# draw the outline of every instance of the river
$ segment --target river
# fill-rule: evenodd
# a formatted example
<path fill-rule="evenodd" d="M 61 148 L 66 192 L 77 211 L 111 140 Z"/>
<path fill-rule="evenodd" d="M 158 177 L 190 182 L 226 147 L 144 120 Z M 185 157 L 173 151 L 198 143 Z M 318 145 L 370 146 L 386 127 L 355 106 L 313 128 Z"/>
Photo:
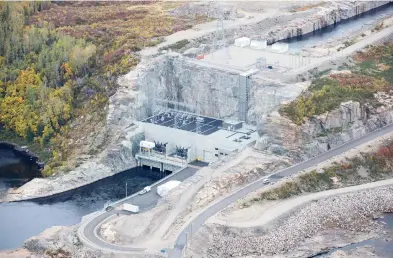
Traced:
<path fill-rule="evenodd" d="M 125 189 L 127 181 L 127 190 L 128 194 L 132 194 L 138 191 L 160 179 L 159 173 L 142 168 L 134 168 L 98 181 L 81 188 L 62 195 L 33 202 L 26 202 L 4 203 L 0 204 L 0 250 L 5 250 L 14 249 L 22 246 L 25 240 L 33 236 L 39 235 L 43 231 L 48 228 L 57 225 L 65 226 L 79 223 L 82 217 L 88 214 L 103 208 L 107 202 L 114 201 L 125 197 Z M 0 191 L 4 192 L 7 188 L 20 186 L 26 181 L 22 179 L 6 179 L 2 178 L 0 181 Z"/>
<path fill-rule="evenodd" d="M 338 39 L 357 31 L 363 28 L 371 29 L 376 25 L 373 25 L 376 19 L 393 15 L 393 4 L 392 3 L 382 6 L 361 14 L 357 16 L 338 22 L 338 23 L 310 33 L 297 37 L 295 37 L 280 41 L 280 42 L 284 42 L 289 43 L 289 52 L 299 52 L 302 48 L 307 47 L 314 46 L 321 42 L 326 42 L 332 40 Z"/>
<path fill-rule="evenodd" d="M 386 236 L 382 236 L 379 238 L 366 240 L 358 243 L 350 244 L 341 248 L 336 248 L 332 250 L 327 253 L 315 256 L 312 257 L 317 258 L 327 258 L 331 256 L 331 254 L 338 250 L 348 251 L 357 248 L 357 247 L 370 246 L 375 248 L 376 257 L 393 257 L 393 246 L 391 240 L 387 241 L 385 240 Z M 382 218 L 379 218 L 378 221 L 385 224 L 385 232 L 389 232 L 389 236 L 393 234 L 393 213 L 385 213 Z"/>

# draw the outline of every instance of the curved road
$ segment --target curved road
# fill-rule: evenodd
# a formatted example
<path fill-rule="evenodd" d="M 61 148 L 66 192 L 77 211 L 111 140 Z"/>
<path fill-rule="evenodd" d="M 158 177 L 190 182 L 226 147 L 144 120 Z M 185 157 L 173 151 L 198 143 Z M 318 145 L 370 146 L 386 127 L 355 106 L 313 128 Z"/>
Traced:
<path fill-rule="evenodd" d="M 232 203 L 244 197 L 252 192 L 264 187 L 263 178 L 262 178 L 252 183 L 232 194 L 224 198 L 210 206 L 202 212 L 188 224 L 184 230 L 180 234 L 176 241 L 175 247 L 170 254 L 170 257 L 182 257 L 182 252 L 186 244 L 188 238 L 192 237 L 192 232 L 196 232 L 206 221 L 208 219 Z M 393 124 L 391 124 L 352 141 L 339 146 L 306 161 L 295 165 L 268 176 L 277 176 L 282 177 L 292 175 L 318 164 L 340 154 L 388 133 L 393 131 Z"/>
<path fill-rule="evenodd" d="M 214 203 L 208 207 L 190 222 L 180 234 L 173 249 L 168 251 L 169 257 L 181 257 L 188 238 L 192 237 L 192 232 L 196 232 L 206 221 L 208 219 L 232 203 L 244 197 L 250 193 L 264 187 L 263 178 L 262 178 L 244 187 L 230 195 Z M 295 174 L 329 159 L 335 156 L 388 133 L 393 132 L 393 124 L 391 124 L 352 141 L 339 146 L 306 161 L 295 165 L 270 175 L 272 181 L 279 178 Z M 92 217 L 87 219 L 87 221 L 83 221 L 81 226 L 78 230 L 78 235 L 83 243 L 92 248 L 117 253 L 131 253 L 145 250 L 140 248 L 133 248 L 125 246 L 119 246 L 105 242 L 97 236 L 96 231 L 98 225 L 115 213 L 115 211 L 107 212 L 102 211 L 97 214 L 92 215 Z"/>

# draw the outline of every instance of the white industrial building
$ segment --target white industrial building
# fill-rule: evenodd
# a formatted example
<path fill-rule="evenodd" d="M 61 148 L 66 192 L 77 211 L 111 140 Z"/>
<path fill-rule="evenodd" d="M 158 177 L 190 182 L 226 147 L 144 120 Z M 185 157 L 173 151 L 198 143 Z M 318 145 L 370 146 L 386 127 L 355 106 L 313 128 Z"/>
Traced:
<path fill-rule="evenodd" d="M 201 160 L 207 162 L 213 162 L 224 156 L 232 152 L 243 148 L 258 138 L 255 127 L 244 124 L 240 122 L 230 121 L 225 121 L 218 119 L 200 116 L 194 114 L 176 110 L 169 110 L 144 120 L 140 122 L 145 134 L 145 140 L 153 142 L 166 142 L 166 156 L 171 157 L 175 155 L 177 148 L 183 148 L 187 149 L 187 154 L 186 161 L 189 162 L 196 160 Z"/>

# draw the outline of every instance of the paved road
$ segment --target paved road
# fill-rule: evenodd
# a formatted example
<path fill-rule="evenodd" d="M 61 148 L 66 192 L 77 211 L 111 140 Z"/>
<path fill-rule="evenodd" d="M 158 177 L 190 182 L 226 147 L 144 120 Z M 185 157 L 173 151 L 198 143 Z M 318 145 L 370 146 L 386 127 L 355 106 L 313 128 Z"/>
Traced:
<path fill-rule="evenodd" d="M 174 249 L 169 250 L 169 257 L 181 257 L 187 238 L 192 238 L 192 233 L 197 231 L 206 221 L 206 220 L 232 203 L 244 197 L 250 193 L 264 187 L 263 180 L 261 179 L 248 185 L 234 193 L 226 197 L 209 207 L 201 213 L 192 221 L 185 228 L 180 234 L 176 242 Z M 294 174 L 318 164 L 344 152 L 349 150 L 378 137 L 393 131 L 393 124 L 392 124 L 355 140 L 340 146 L 313 158 L 278 172 L 269 176 L 272 181 L 275 181 L 282 177 Z M 114 245 L 106 242 L 97 237 L 95 230 L 99 224 L 118 211 L 103 212 L 96 214 L 87 223 L 83 223 L 78 231 L 78 235 L 83 243 L 92 248 L 117 253 L 126 253 L 143 251 L 146 249 Z M 158 196 L 150 196 L 154 199 L 143 200 L 144 196 L 136 196 L 125 201 L 136 204 L 140 204 L 142 209 L 148 209 L 157 202 L 153 200 Z M 179 172 L 178 176 L 174 175 L 170 180 L 177 180 L 181 181 L 195 173 L 196 169 L 192 168 L 187 168 L 183 174 Z M 153 187 L 150 195 L 156 192 L 156 187 Z"/>
<path fill-rule="evenodd" d="M 142 251 L 145 249 L 137 248 L 123 247 L 111 244 L 104 241 L 97 237 L 96 229 L 98 225 L 111 216 L 117 213 L 128 213 L 121 211 L 117 210 L 107 211 L 102 211 L 92 215 L 93 217 L 83 222 L 78 230 L 78 235 L 82 242 L 92 248 L 104 250 L 109 251 L 124 252 L 137 251 Z M 136 205 L 138 205 L 141 211 L 145 211 L 155 207 L 159 198 L 157 194 L 157 187 L 167 182 L 172 180 L 183 181 L 194 174 L 199 169 L 188 167 L 164 179 L 157 184 L 153 185 L 150 192 L 142 195 L 131 195 L 128 199 L 122 200 L 118 202 L 113 206 L 118 206 L 124 203 L 130 203 Z"/>
<path fill-rule="evenodd" d="M 169 257 L 177 258 L 182 256 L 182 252 L 186 243 L 187 239 L 192 238 L 192 234 L 198 230 L 206 221 L 208 219 L 232 203 L 244 197 L 250 193 L 264 187 L 263 180 L 259 179 L 236 192 L 226 197 L 208 208 L 201 213 L 193 220 L 186 227 L 180 234 L 176 242 L 174 250 L 171 250 Z M 352 141 L 328 151 L 306 161 L 290 167 L 279 172 L 275 173 L 273 177 L 282 176 L 288 176 L 294 174 L 318 164 L 344 152 L 354 148 L 362 144 L 388 133 L 393 131 L 393 124 L 392 124 Z"/>

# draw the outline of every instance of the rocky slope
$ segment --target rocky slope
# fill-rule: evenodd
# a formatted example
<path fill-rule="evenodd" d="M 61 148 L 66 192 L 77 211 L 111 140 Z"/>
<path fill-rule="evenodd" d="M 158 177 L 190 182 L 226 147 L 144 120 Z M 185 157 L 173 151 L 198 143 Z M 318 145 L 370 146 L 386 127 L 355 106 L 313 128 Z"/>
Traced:
<path fill-rule="evenodd" d="M 255 147 L 258 149 L 291 156 L 301 160 L 311 157 L 328 150 L 334 147 L 366 134 L 388 124 L 393 123 L 393 111 L 390 105 L 375 109 L 370 109 L 365 106 L 361 106 L 359 102 L 350 102 L 341 103 L 340 107 L 332 111 L 322 115 L 314 117 L 302 125 L 297 126 L 287 119 L 281 116 L 276 112 L 267 117 L 265 126 L 261 126 L 259 131 L 261 136 L 256 143 Z"/>
<path fill-rule="evenodd" d="M 155 58 L 146 69 L 145 73 L 138 78 L 138 84 L 141 94 L 142 101 L 150 108 L 154 109 L 154 99 L 158 99 L 157 104 L 162 100 L 175 101 L 184 103 L 185 109 L 191 111 L 214 117 L 229 117 L 237 115 L 237 107 L 238 103 L 237 98 L 239 76 L 237 73 L 199 65 L 192 59 L 186 58 L 178 54 L 168 54 Z"/>
<path fill-rule="evenodd" d="M 376 188 L 359 192 L 319 200 L 297 210 L 274 222 L 275 226 L 270 229 L 266 227 L 252 230 L 230 228 L 213 225 L 208 226 L 196 235 L 189 250 L 193 250 L 193 255 L 205 255 L 209 254 L 213 257 L 239 256 L 240 257 L 249 255 L 263 257 L 280 254 L 284 257 L 309 257 L 321 251 L 304 247 L 304 241 L 312 241 L 311 237 L 320 236 L 314 239 L 323 245 L 331 244 L 330 248 L 334 246 L 342 246 L 353 241 L 359 241 L 373 237 L 381 233 L 382 225 L 371 219 L 372 215 L 378 212 L 391 212 L 393 208 L 391 204 L 393 193 L 393 187 Z"/>
<path fill-rule="evenodd" d="M 314 14 L 309 16 L 305 19 L 296 19 L 284 26 L 278 25 L 267 33 L 260 36 L 260 38 L 266 39 L 270 44 L 280 40 L 288 38 L 300 36 L 328 26 L 349 18 L 356 16 L 360 14 L 389 3 L 388 1 L 334 1 L 327 6 L 322 6 L 318 7 L 319 11 Z"/>

